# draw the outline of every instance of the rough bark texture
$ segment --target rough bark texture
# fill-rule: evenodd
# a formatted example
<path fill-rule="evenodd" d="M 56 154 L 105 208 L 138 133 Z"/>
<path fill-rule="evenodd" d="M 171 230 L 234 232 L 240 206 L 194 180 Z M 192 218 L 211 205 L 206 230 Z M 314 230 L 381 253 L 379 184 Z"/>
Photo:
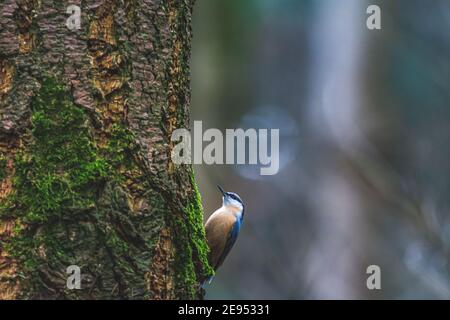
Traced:
<path fill-rule="evenodd" d="M 146 299 L 198 298 L 202 296 L 198 281 L 211 274 L 205 244 L 201 204 L 191 167 L 174 165 L 170 158 L 172 144 L 170 137 L 174 128 L 188 127 L 189 87 L 190 22 L 193 0 L 97 0 L 83 1 L 21 0 L 0 0 L 0 299 L 38 298 L 77 299 Z M 82 273 L 82 290 L 69 290 L 66 285 L 66 267 L 78 264 Z M 66 9 L 71 3 L 81 7 L 81 30 L 70 31 L 66 26 Z"/>

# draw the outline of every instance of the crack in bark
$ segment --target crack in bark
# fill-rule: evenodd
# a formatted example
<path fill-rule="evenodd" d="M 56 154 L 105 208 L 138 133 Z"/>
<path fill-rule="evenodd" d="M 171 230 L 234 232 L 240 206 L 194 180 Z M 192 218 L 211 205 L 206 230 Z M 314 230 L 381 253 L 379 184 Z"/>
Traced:
<path fill-rule="evenodd" d="M 17 0 L 18 10 L 14 13 L 16 13 L 16 20 L 19 32 L 18 36 L 19 46 L 19 50 L 21 54 L 26 54 L 32 51 L 35 46 L 35 41 L 36 35 L 33 29 L 32 31 L 33 18 L 39 3 L 39 0 Z"/>

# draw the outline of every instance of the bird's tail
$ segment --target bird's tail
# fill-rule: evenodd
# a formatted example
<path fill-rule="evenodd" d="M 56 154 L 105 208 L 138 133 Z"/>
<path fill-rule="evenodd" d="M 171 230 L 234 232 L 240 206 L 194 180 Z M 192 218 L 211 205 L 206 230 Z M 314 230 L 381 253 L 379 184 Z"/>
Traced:
<path fill-rule="evenodd" d="M 203 289 L 205 289 L 206 284 L 210 284 L 212 281 L 214 277 L 214 275 L 211 276 L 207 278 L 201 283 L 200 287 Z"/>

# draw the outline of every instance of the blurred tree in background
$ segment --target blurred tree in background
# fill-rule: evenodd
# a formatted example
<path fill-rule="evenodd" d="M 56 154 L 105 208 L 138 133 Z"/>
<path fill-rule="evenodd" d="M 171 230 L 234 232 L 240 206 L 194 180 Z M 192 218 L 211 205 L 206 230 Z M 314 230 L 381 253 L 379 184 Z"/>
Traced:
<path fill-rule="evenodd" d="M 450 40 L 447 35 L 450 25 L 450 3 L 444 0 L 436 1 L 432 7 L 425 0 L 395 1 L 321 0 L 317 1 L 271 0 L 252 1 L 224 0 L 198 0 L 194 11 L 193 76 L 193 120 L 204 120 L 204 127 L 231 128 L 280 128 L 280 172 L 275 176 L 261 177 L 253 166 L 197 166 L 206 213 L 211 213 L 219 205 L 220 195 L 210 191 L 217 182 L 240 194 L 246 203 L 247 211 L 242 233 L 235 248 L 207 291 L 208 298 L 448 298 L 450 294 L 449 260 L 450 224 L 448 210 L 449 170 L 447 145 L 450 137 L 450 89 Z M 369 4 L 378 4 L 382 10 L 382 30 L 369 31 L 366 27 L 366 10 Z M 380 265 L 382 273 L 382 291 L 366 289 L 366 267 L 372 264 Z"/>

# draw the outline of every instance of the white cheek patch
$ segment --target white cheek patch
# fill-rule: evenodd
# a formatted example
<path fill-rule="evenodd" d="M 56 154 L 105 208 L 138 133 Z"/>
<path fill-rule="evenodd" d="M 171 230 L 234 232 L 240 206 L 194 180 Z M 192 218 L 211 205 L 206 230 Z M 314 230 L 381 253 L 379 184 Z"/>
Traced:
<path fill-rule="evenodd" d="M 225 198 L 224 200 L 224 204 L 234 206 L 239 207 L 240 204 L 235 200 L 231 198 Z"/>

